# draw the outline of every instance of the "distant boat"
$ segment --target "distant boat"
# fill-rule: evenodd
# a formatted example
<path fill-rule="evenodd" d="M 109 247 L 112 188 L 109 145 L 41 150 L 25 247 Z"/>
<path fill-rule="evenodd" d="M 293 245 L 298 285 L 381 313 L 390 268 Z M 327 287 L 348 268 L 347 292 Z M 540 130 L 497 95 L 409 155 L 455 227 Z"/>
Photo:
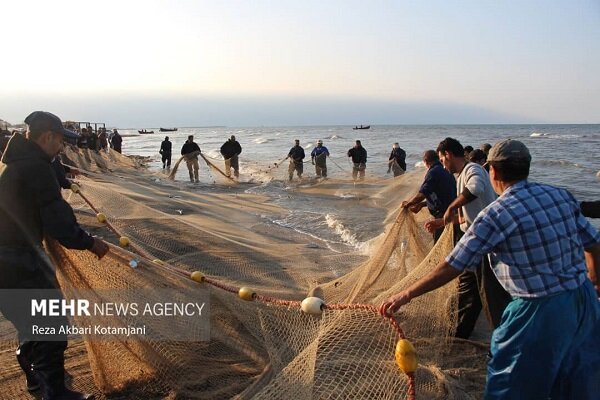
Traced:
<path fill-rule="evenodd" d="M 366 129 L 370 129 L 370 125 L 365 126 L 361 125 L 360 124 L 360 128 L 359 126 L 355 126 L 353 129 L 353 130 Z"/>
<path fill-rule="evenodd" d="M 178 128 L 159 128 L 160 132 L 173 132 L 178 130 Z"/>
<path fill-rule="evenodd" d="M 154 134 L 154 131 L 146 131 L 145 129 L 143 130 L 138 130 L 139 134 Z"/>

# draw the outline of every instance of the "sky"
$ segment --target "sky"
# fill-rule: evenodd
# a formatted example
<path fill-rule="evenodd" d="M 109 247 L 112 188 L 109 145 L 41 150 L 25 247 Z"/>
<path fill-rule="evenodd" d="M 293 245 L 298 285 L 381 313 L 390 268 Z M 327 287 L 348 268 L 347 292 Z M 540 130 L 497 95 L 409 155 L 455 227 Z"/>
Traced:
<path fill-rule="evenodd" d="M 18 124 L 33 110 L 52 111 L 63 119 L 106 122 L 108 126 L 129 127 L 225 125 L 229 126 L 294 125 L 529 123 L 600 123 L 600 0 L 472 0 L 372 1 L 336 0 L 160 1 L 156 0 L 46 1 L 3 1 L 0 82 L 0 118 Z"/>

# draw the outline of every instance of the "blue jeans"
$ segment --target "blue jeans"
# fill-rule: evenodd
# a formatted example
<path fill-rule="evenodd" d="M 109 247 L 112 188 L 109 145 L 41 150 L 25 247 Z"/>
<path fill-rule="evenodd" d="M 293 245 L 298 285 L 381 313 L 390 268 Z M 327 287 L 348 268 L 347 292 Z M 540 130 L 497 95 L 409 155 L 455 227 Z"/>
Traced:
<path fill-rule="evenodd" d="M 600 303 L 590 281 L 586 280 L 579 288 L 543 298 L 531 299 L 515 298 L 509 304 L 503 314 L 501 325 L 494 331 L 491 344 L 492 357 L 488 365 L 485 399 L 520 399 L 527 400 L 544 399 L 598 399 L 600 395 Z"/>

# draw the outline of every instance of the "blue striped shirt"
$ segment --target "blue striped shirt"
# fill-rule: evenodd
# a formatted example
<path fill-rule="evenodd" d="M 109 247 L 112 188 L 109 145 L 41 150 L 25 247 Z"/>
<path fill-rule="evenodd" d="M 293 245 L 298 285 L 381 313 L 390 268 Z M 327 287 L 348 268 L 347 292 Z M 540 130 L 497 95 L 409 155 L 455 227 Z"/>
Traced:
<path fill-rule="evenodd" d="M 542 297 L 577 288 L 587 279 L 587 270 L 583 249 L 600 242 L 600 234 L 581 213 L 579 204 L 568 191 L 547 185 L 532 183 L 525 180 L 517 183 L 505 190 L 503 194 L 480 213 L 466 233 L 446 259 L 451 266 L 459 270 L 472 269 L 479 265 L 482 255 L 490 254 L 492 267 L 500 283 L 511 296 L 533 298 Z"/>

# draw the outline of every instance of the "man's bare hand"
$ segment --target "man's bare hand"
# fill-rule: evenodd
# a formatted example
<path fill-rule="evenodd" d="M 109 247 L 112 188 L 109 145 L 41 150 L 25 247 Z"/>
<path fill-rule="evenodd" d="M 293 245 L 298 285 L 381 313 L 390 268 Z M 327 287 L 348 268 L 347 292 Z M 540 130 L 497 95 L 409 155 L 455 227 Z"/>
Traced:
<path fill-rule="evenodd" d="M 101 239 L 97 237 L 94 237 L 94 243 L 92 247 L 92 248 L 88 250 L 93 253 L 100 259 L 106 255 L 108 253 L 109 249 L 108 245 Z"/>
<path fill-rule="evenodd" d="M 424 207 L 424 203 L 418 203 L 409 207 L 409 210 L 414 213 L 416 214 L 417 213 Z"/>
<path fill-rule="evenodd" d="M 434 219 L 429 221 L 425 223 L 424 227 L 428 232 L 432 233 L 436 230 L 444 226 L 444 222 L 443 219 L 439 218 L 438 219 Z"/>
<path fill-rule="evenodd" d="M 449 208 L 448 208 L 445 213 L 442 219 L 443 220 L 443 224 L 446 225 L 452 223 L 454 219 L 454 211 Z"/>
<path fill-rule="evenodd" d="M 385 317 L 389 317 L 399 310 L 400 307 L 410 302 L 411 298 L 410 294 L 407 289 L 392 296 L 386 300 L 380 305 L 379 310 L 380 314 Z"/>

